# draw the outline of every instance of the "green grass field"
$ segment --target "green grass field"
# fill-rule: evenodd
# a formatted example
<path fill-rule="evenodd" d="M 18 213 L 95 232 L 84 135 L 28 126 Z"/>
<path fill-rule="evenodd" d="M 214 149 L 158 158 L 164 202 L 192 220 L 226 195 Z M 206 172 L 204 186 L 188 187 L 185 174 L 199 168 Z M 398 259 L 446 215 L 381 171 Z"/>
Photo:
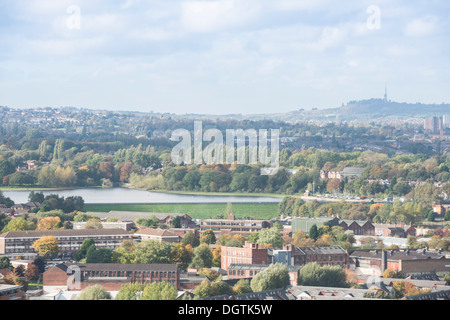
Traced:
<path fill-rule="evenodd" d="M 195 219 L 207 219 L 221 214 L 225 215 L 227 204 L 175 204 L 86 204 L 84 207 L 84 211 L 100 212 L 119 211 L 132 211 L 145 212 L 168 213 L 184 213 Z M 255 219 L 270 219 L 277 216 L 278 203 L 237 203 L 232 205 L 232 210 L 235 216 L 240 218 L 245 217 L 251 217 Z"/>

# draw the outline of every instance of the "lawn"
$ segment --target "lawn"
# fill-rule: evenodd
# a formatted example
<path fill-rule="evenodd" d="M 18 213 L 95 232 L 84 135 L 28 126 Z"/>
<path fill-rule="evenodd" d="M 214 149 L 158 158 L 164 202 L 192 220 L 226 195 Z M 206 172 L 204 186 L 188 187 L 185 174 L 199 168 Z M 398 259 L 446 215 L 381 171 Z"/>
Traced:
<path fill-rule="evenodd" d="M 86 204 L 84 207 L 84 211 L 100 212 L 119 211 L 132 211 L 145 212 L 168 213 L 183 213 L 187 214 L 194 219 L 207 219 L 221 214 L 225 215 L 227 204 L 217 204 L 213 203 L 203 204 L 180 204 L 173 203 L 169 204 Z M 255 219 L 270 219 L 277 216 L 278 203 L 236 203 L 232 205 L 232 210 L 235 216 L 240 218 L 245 217 L 251 217 Z"/>

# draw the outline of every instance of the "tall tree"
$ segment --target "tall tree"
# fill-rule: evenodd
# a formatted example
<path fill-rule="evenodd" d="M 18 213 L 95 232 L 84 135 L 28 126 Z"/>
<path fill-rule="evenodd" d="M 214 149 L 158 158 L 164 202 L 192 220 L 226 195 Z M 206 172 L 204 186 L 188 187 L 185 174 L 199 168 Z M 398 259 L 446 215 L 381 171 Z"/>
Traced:
<path fill-rule="evenodd" d="M 290 284 L 288 269 L 286 265 L 280 263 L 272 264 L 266 269 L 257 274 L 251 281 L 250 285 L 252 290 L 255 292 L 273 289 L 283 288 Z"/>
<path fill-rule="evenodd" d="M 40 255 L 46 258 L 52 255 L 58 254 L 60 250 L 57 239 L 53 236 L 44 236 L 39 239 L 34 242 L 33 242 L 32 246 L 38 253 Z"/>

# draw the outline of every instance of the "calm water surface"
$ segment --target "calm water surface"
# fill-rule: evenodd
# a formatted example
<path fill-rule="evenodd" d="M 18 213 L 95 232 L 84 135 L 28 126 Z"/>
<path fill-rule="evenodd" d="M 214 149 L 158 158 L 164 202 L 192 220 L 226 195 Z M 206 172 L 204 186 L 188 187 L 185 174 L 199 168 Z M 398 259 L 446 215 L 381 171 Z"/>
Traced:
<path fill-rule="evenodd" d="M 122 203 L 218 203 L 237 202 L 246 203 L 250 202 L 255 203 L 277 203 L 281 201 L 281 198 L 273 197 L 249 196 L 230 196 L 226 195 L 222 196 L 212 195 L 190 195 L 166 193 L 154 192 L 122 188 L 110 188 L 108 189 L 77 189 L 63 190 L 43 191 L 44 195 L 53 194 L 57 194 L 64 197 L 73 196 L 81 196 L 84 200 L 86 204 L 115 203 L 119 204 Z M 31 190 L 25 191 L 3 191 L 4 195 L 12 199 L 16 204 L 28 202 L 28 196 Z"/>

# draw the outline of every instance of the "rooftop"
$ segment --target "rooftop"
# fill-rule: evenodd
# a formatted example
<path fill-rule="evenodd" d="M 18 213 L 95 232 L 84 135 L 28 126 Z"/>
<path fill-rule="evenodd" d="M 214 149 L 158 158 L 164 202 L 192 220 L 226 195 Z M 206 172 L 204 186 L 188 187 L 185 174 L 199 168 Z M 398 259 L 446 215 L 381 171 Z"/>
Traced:
<path fill-rule="evenodd" d="M 46 230 L 40 231 L 36 230 L 22 231 L 11 231 L 1 234 L 0 233 L 0 238 L 39 238 L 43 236 L 67 237 L 74 236 L 93 236 L 98 235 L 102 236 L 109 235 L 131 235 L 131 233 L 122 229 L 118 228 L 119 229 L 75 229 L 53 230 Z"/>

